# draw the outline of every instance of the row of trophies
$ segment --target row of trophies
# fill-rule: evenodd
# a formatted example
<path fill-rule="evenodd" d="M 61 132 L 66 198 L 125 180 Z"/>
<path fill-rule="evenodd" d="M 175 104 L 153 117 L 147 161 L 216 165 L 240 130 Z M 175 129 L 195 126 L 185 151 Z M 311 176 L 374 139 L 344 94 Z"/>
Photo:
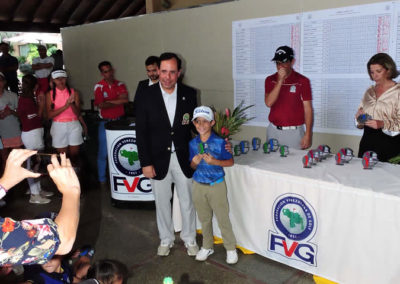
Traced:
<path fill-rule="evenodd" d="M 331 156 L 331 148 L 327 145 L 319 145 L 316 149 L 309 150 L 306 155 L 302 159 L 303 168 L 310 168 L 320 162 Z M 279 152 L 281 157 L 286 157 L 289 153 L 289 147 L 286 145 L 280 145 L 277 139 L 271 138 L 263 144 L 263 151 L 266 155 L 272 152 Z M 352 148 L 345 147 L 340 149 L 335 155 L 336 165 L 343 165 L 350 162 L 354 156 Z M 378 157 L 376 153 L 372 151 L 366 151 L 362 157 L 362 165 L 364 169 L 371 169 L 378 163 Z M 243 140 L 232 148 L 235 156 L 239 156 L 242 154 L 246 154 L 250 151 L 249 141 Z M 261 139 L 255 136 L 252 140 L 252 147 L 253 151 L 259 151 L 261 144 Z M 207 143 L 199 143 L 199 153 L 207 153 Z"/>
<path fill-rule="evenodd" d="M 304 168 L 310 168 L 318 162 L 320 162 L 324 159 L 331 155 L 330 148 L 328 145 L 320 145 L 317 149 L 309 151 L 306 156 L 304 156 L 302 160 Z M 336 153 L 335 157 L 336 165 L 343 165 L 350 162 L 354 156 L 352 148 L 345 147 L 347 148 L 342 148 Z M 362 157 L 362 163 L 363 169 L 372 169 L 376 165 L 378 161 L 378 157 L 376 153 L 372 151 L 366 151 Z"/>
<path fill-rule="evenodd" d="M 285 145 L 280 145 L 277 139 L 272 138 L 267 141 L 263 144 L 263 152 L 266 154 L 279 151 L 281 157 L 286 157 L 289 153 L 289 147 Z M 249 141 L 243 140 L 237 145 L 236 144 L 233 148 L 235 157 L 236 156 L 240 156 L 242 154 L 247 154 L 250 148 L 249 143 Z M 261 139 L 255 136 L 252 140 L 252 147 L 253 151 L 257 151 L 260 149 L 261 145 Z"/>
<path fill-rule="evenodd" d="M 302 158 L 303 167 L 306 168 L 310 168 L 318 163 L 321 162 L 327 158 L 331 155 L 331 150 L 329 146 L 327 145 L 320 145 L 315 149 L 309 150 L 306 155 Z"/>

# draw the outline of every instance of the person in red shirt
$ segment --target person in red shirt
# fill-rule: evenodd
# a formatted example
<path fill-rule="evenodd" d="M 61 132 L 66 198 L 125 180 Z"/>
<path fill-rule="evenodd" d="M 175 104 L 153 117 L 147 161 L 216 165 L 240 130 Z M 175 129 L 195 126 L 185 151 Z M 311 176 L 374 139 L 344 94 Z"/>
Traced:
<path fill-rule="evenodd" d="M 275 55 L 272 61 L 275 61 L 277 69 L 276 73 L 266 78 L 265 83 L 265 105 L 270 108 L 269 119 L 270 123 L 267 129 L 267 139 L 274 138 L 278 140 L 279 144 L 288 146 L 297 149 L 308 149 L 312 144 L 312 134 L 313 116 L 311 87 L 309 79 L 294 70 L 293 66 L 295 62 L 294 53 L 292 48 L 287 46 L 281 46 L 276 50 Z"/>
<path fill-rule="evenodd" d="M 107 179 L 106 171 L 107 159 L 107 153 L 106 134 L 104 126 L 106 122 L 120 119 L 125 115 L 124 108 L 124 104 L 128 103 L 128 92 L 124 83 L 119 81 L 114 78 L 114 70 L 110 62 L 104 61 L 99 63 L 98 68 L 103 78 L 103 79 L 96 84 L 94 88 L 94 97 L 95 95 L 94 105 L 99 108 L 99 116 L 101 120 L 99 124 L 98 133 L 98 138 L 99 144 L 97 161 L 98 173 L 98 179 L 101 184 L 105 184 Z"/>
<path fill-rule="evenodd" d="M 44 150 L 44 138 L 43 140 L 44 130 L 42 124 L 42 116 L 44 108 L 44 103 L 45 101 L 44 94 L 40 92 L 36 97 L 35 95 L 35 91 L 38 87 L 38 81 L 36 77 L 30 74 L 27 74 L 22 79 L 22 92 L 19 98 L 17 111 L 22 127 L 21 139 L 26 149 L 35 150 Z M 50 202 L 50 199 L 46 198 L 52 196 L 54 192 L 48 192 L 41 189 L 40 178 L 28 178 L 29 189 L 31 196 L 29 202 L 35 204 L 45 204 Z M 31 158 L 27 158 L 27 169 L 29 170 L 34 167 Z"/>

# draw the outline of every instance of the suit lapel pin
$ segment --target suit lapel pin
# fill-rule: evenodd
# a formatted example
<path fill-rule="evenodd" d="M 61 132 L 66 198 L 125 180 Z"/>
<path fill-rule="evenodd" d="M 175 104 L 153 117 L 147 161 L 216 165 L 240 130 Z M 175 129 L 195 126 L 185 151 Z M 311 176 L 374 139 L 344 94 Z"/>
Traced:
<path fill-rule="evenodd" d="M 185 100 L 185 97 L 182 97 L 182 100 Z"/>
<path fill-rule="evenodd" d="M 190 120 L 190 116 L 189 113 L 185 113 L 183 116 L 182 125 L 186 125 L 189 124 Z"/>

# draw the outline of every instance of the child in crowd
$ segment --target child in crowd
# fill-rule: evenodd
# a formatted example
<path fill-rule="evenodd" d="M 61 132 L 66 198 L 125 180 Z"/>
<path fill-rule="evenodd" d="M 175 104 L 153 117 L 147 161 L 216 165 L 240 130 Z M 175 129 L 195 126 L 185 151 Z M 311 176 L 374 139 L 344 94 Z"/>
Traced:
<path fill-rule="evenodd" d="M 18 103 L 18 99 L 17 94 L 10 91 L 6 90 L 7 83 L 4 74 L 0 71 L 0 136 L 2 141 L 3 147 L 2 151 L 1 149 L 2 162 L 3 160 L 1 172 L 4 171 L 5 163 L 7 159 L 8 155 L 13 148 L 20 148 L 23 144 L 21 138 L 21 132 L 17 115 L 16 111 Z"/>
<path fill-rule="evenodd" d="M 44 132 L 42 124 L 42 118 L 44 107 L 44 96 L 43 92 L 35 96 L 35 91 L 38 86 L 36 77 L 30 74 L 22 77 L 22 92 L 19 99 L 18 104 L 17 112 L 21 122 L 22 128 L 21 138 L 26 149 L 35 150 L 44 150 L 44 142 L 43 138 Z M 50 199 L 46 198 L 52 196 L 54 193 L 41 190 L 40 178 L 28 178 L 29 189 L 31 196 L 29 202 L 35 204 L 45 204 L 50 202 Z M 31 170 L 33 167 L 31 158 L 28 158 L 27 163 L 27 169 Z"/>
<path fill-rule="evenodd" d="M 91 266 L 91 261 L 94 255 L 94 247 L 93 249 L 91 245 L 86 245 L 79 249 L 78 249 L 72 254 L 71 258 L 71 262 L 73 262 L 72 267 L 73 272 L 74 270 L 74 283 L 79 283 L 85 279 L 87 278 L 87 274 L 89 269 Z"/>
<path fill-rule="evenodd" d="M 192 196 L 194 205 L 201 223 L 203 238 L 203 244 L 201 249 L 196 256 L 196 260 L 201 261 L 205 261 L 209 255 L 213 254 L 213 236 L 212 221 L 213 213 L 215 214 L 220 228 L 225 249 L 227 250 L 226 262 L 229 264 L 235 264 L 238 260 L 238 255 L 236 249 L 236 240 L 234 235 L 229 217 L 229 207 L 227 197 L 227 189 L 224 177 L 224 172 L 223 167 L 232 166 L 234 162 L 231 154 L 225 148 L 226 141 L 215 134 L 212 130 L 213 125 L 215 124 L 213 111 L 208 106 L 201 106 L 194 109 L 193 122 L 199 135 L 190 141 L 189 146 L 191 166 L 195 171 L 193 178 L 193 191 Z"/>
<path fill-rule="evenodd" d="M 63 260 L 63 256 L 59 255 L 55 255 L 53 258 L 46 263 L 42 265 L 29 265 L 25 266 L 24 277 L 25 283 L 44 284 L 54 284 L 61 283 L 59 284 L 69 283 L 73 283 L 73 277 L 72 272 L 66 261 Z"/>
<path fill-rule="evenodd" d="M 82 128 L 79 122 L 80 110 L 80 101 L 78 92 L 68 86 L 67 81 L 67 73 L 63 70 L 56 70 L 51 73 L 51 76 L 54 83 L 53 89 L 46 93 L 46 107 L 48 118 L 53 120 L 50 132 L 52 137 L 52 145 L 59 153 L 66 152 L 75 166 L 78 166 L 79 150 L 80 145 L 83 143 L 82 132 Z"/>
<path fill-rule="evenodd" d="M 128 275 L 128 271 L 125 265 L 118 261 L 114 260 L 104 259 L 106 260 L 101 260 L 97 262 L 89 269 L 87 277 L 91 279 L 79 283 L 86 284 L 122 284 L 126 280 Z"/>
<path fill-rule="evenodd" d="M 31 283 L 55 284 L 56 283 L 81 283 L 87 276 L 88 271 L 91 266 L 91 260 L 95 250 L 90 246 L 85 246 L 80 249 L 76 250 L 77 256 L 75 256 L 76 260 L 73 266 L 69 265 L 68 257 L 56 255 L 44 265 L 24 265 L 24 284 Z M 43 217 L 47 217 L 45 214 Z"/>

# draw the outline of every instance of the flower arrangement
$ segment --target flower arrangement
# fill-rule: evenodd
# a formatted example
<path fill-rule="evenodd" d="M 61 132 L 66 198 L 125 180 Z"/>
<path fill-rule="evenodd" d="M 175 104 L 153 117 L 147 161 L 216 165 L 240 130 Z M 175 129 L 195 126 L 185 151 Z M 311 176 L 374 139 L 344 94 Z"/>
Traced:
<path fill-rule="evenodd" d="M 240 126 L 255 117 L 247 118 L 245 111 L 255 105 L 245 106 L 243 100 L 232 112 L 226 107 L 225 112 L 221 111 L 217 111 L 213 107 L 214 113 L 215 124 L 213 128 L 216 133 L 223 138 L 229 138 L 229 136 L 236 134 L 240 130 Z"/>
<path fill-rule="evenodd" d="M 400 164 L 400 154 L 396 156 L 389 159 L 388 162 L 389 162 L 393 164 Z"/>

